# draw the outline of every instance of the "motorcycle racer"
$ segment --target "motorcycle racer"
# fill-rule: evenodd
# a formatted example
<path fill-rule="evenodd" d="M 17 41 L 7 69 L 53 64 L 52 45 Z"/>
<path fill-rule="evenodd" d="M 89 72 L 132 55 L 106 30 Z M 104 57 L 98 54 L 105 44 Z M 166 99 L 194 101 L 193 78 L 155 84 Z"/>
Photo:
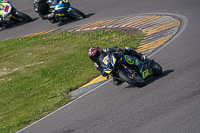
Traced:
<path fill-rule="evenodd" d="M 42 19 L 50 19 L 54 17 L 55 17 L 55 15 L 58 17 L 60 25 L 61 24 L 67 19 L 65 16 L 66 11 L 67 11 L 70 6 L 70 4 L 68 0 L 35 0 L 34 3 L 34 8 L 37 13 L 39 13 L 39 14 Z M 50 12 L 52 13 L 49 13 Z"/>
<path fill-rule="evenodd" d="M 101 72 L 102 76 L 107 76 L 107 73 L 104 72 L 103 68 L 100 63 L 99 58 L 100 55 L 105 52 L 113 53 L 114 52 L 118 52 L 116 53 L 122 52 L 124 54 L 128 55 L 132 55 L 142 60 L 142 61 L 146 61 L 146 56 L 142 55 L 143 54 L 138 53 L 129 47 L 123 47 L 121 50 L 120 48 L 116 46 L 112 48 L 104 48 L 102 51 L 99 46 L 94 46 L 89 49 L 88 54 L 89 58 L 94 62 L 94 65 L 97 70 Z M 124 82 L 121 80 L 113 77 L 113 83 L 118 86 L 119 85 L 120 85 Z"/>

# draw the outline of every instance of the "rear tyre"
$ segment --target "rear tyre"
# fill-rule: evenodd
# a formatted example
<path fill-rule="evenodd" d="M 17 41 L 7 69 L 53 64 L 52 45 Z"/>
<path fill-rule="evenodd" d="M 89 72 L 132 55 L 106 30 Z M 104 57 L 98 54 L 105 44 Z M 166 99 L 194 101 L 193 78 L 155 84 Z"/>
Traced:
<path fill-rule="evenodd" d="M 144 79 L 143 79 L 137 74 L 133 74 L 135 75 L 125 72 L 124 70 L 120 70 L 122 71 L 119 71 L 119 77 L 126 82 L 130 84 L 135 86 L 142 87 L 146 84 L 145 83 Z"/>

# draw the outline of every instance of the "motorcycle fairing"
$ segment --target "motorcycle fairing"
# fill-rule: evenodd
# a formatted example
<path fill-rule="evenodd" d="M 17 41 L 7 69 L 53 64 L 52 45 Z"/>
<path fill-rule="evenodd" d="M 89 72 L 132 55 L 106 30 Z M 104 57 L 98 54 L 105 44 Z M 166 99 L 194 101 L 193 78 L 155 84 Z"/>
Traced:
<path fill-rule="evenodd" d="M 138 59 L 137 57 L 129 55 L 123 55 L 123 53 L 120 59 L 121 60 L 118 60 L 116 64 L 121 63 L 127 64 L 132 66 L 133 65 L 137 66 L 141 77 L 144 79 L 145 79 L 149 76 L 153 74 L 152 71 L 152 69 L 150 68 L 144 67 L 144 66 L 143 62 Z M 130 72 L 131 71 L 127 66 L 124 70 L 127 72 Z M 148 61 L 151 61 L 149 58 Z"/>
<path fill-rule="evenodd" d="M 108 52 L 104 53 L 102 53 L 99 58 L 100 63 L 103 68 L 103 72 L 102 75 L 105 76 L 109 75 L 112 71 L 111 66 L 111 61 L 110 63 L 111 59 L 110 61 L 110 56 Z"/>
<path fill-rule="evenodd" d="M 117 59 L 117 55 L 118 54 L 114 53 L 112 54 L 111 55 L 111 65 L 114 67 Z"/>
<path fill-rule="evenodd" d="M 103 75 L 107 75 L 111 74 L 112 71 L 115 70 L 116 64 L 124 64 L 124 68 L 120 68 L 126 71 L 127 72 L 131 72 L 131 68 L 130 70 L 128 66 L 127 68 L 126 65 L 129 66 L 127 65 L 131 66 L 135 66 L 134 65 L 138 67 L 139 73 L 142 78 L 145 79 L 149 76 L 153 74 L 152 71 L 152 69 L 145 66 L 144 66 L 143 62 L 138 59 L 137 57 L 129 55 L 120 54 L 116 53 L 112 53 L 106 52 L 107 53 L 102 53 L 102 54 L 99 59 L 100 59 L 100 62 L 103 68 Z M 149 58 L 148 61 L 151 61 Z"/>
<path fill-rule="evenodd" d="M 57 5 L 51 5 L 49 6 L 50 10 L 51 13 L 53 11 L 54 9 L 56 13 L 62 13 L 69 10 L 68 4 L 68 0 L 67 2 L 64 0 L 60 1 Z"/>
<path fill-rule="evenodd" d="M 142 78 L 144 79 L 150 75 L 149 72 L 149 70 L 147 68 L 146 70 L 142 72 Z"/>

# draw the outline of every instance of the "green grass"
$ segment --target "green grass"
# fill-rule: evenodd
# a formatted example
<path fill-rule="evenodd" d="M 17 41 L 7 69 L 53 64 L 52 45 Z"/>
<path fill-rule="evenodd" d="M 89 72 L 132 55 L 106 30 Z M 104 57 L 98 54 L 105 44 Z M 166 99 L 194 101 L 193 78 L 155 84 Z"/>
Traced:
<path fill-rule="evenodd" d="M 73 33 L 64 33 L 44 35 L 14 39 L 0 42 L 0 115 L 0 132 L 15 132 L 41 118 L 72 100 L 68 95 L 68 93 L 78 88 L 100 74 L 95 68 L 93 62 L 88 57 L 88 51 L 90 47 L 98 45 L 102 48 L 118 46 L 121 47 L 127 46 L 136 49 L 139 45 L 144 36 L 142 35 L 136 35 L 121 33 L 113 31 L 99 31 L 95 32 L 89 32 L 77 34 Z"/>

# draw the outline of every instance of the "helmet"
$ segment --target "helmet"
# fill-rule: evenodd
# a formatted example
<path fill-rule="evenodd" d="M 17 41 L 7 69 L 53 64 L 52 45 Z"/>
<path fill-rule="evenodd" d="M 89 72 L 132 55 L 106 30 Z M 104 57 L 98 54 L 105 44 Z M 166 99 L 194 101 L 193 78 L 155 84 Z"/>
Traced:
<path fill-rule="evenodd" d="M 100 47 L 98 46 L 93 46 L 95 47 L 91 47 L 88 52 L 88 55 L 93 62 L 97 62 L 98 57 L 100 56 L 102 52 L 101 51 Z"/>

